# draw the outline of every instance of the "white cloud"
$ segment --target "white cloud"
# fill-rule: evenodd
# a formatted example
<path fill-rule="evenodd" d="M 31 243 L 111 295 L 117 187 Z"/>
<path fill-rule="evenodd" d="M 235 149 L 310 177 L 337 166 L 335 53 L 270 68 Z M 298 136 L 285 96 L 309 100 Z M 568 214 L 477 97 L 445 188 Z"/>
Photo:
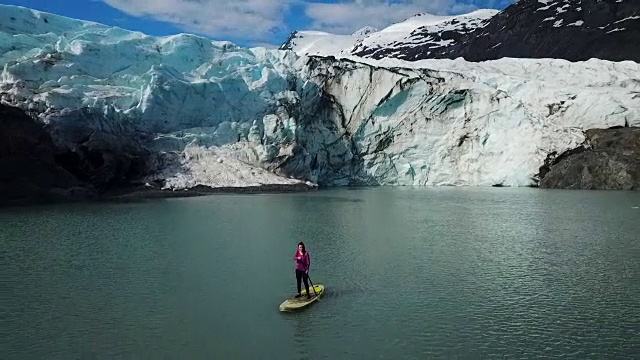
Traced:
<path fill-rule="evenodd" d="M 222 40 L 230 38 L 244 38 L 255 41 L 271 40 L 274 34 L 289 30 L 285 24 L 285 18 L 291 5 L 295 0 L 151 0 L 102 0 L 107 4 L 120 10 L 130 15 L 139 17 L 146 16 L 173 24 L 185 31 L 203 34 Z"/>
<path fill-rule="evenodd" d="M 498 4 L 510 3 L 515 0 L 340 0 L 335 3 L 317 2 L 321 0 L 92 0 L 102 1 L 130 15 L 140 17 L 148 17 L 173 24 L 184 31 L 206 35 L 218 40 L 241 39 L 253 44 L 265 45 L 274 42 L 281 42 L 291 30 L 322 30 L 337 33 L 350 33 L 364 26 L 382 28 L 419 13 L 426 12 L 434 14 L 458 14 L 472 11 L 478 8 L 477 4 L 481 4 L 485 7 L 493 7 Z M 299 20 L 294 22 L 295 29 L 290 28 L 291 16 L 302 16 L 291 11 L 294 6 L 299 11 L 303 8 L 305 16 L 311 20 L 309 24 L 301 25 Z"/>
<path fill-rule="evenodd" d="M 418 13 L 429 13 L 437 15 L 465 13 L 478 9 L 477 6 L 455 0 L 406 0 L 402 1 L 384 0 L 354 0 L 337 3 L 309 3 L 306 10 L 307 16 L 313 19 L 312 29 L 345 34 L 350 33 L 364 26 L 372 26 L 378 28 L 382 28 L 405 19 Z"/>

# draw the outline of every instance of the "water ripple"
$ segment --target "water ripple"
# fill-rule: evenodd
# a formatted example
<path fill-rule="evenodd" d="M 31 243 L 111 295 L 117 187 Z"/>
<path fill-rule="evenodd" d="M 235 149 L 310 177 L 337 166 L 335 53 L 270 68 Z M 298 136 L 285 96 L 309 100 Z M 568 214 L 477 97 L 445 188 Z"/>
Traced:
<path fill-rule="evenodd" d="M 637 194 L 480 189 L 395 190 L 383 189 L 368 191 L 329 191 L 325 193 L 258 196 L 230 196 L 128 204 L 36 208 L 0 213 L 3 262 L 2 270 L 11 296 L 2 311 L 3 327 L 9 330 L 2 340 L 3 358 L 82 358 L 105 357 L 146 358 L 263 358 L 294 359 L 373 358 L 398 359 L 455 358 L 465 359 L 562 357 L 575 359 L 636 358 L 640 350 L 640 267 L 637 212 L 627 210 L 639 201 Z M 327 286 L 322 299 L 302 311 L 286 315 L 277 311 L 277 306 L 293 289 L 290 253 L 299 239 L 304 239 L 312 253 L 312 281 Z"/>

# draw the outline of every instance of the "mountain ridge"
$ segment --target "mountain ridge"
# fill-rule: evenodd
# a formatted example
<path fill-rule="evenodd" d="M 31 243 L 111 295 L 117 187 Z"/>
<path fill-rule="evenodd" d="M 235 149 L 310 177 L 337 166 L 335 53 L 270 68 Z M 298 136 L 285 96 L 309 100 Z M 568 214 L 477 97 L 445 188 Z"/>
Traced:
<path fill-rule="evenodd" d="M 437 25 L 417 24 L 413 27 L 405 26 L 405 32 L 389 37 L 384 30 L 409 24 L 414 17 L 354 40 L 352 46 L 345 48 L 346 41 L 343 35 L 325 34 L 323 41 L 330 44 L 332 38 L 342 39 L 337 45 L 342 47 L 339 51 L 334 48 L 316 47 L 304 31 L 293 32 L 280 48 L 293 50 L 300 54 L 352 56 L 377 59 L 394 58 L 410 61 L 426 59 L 454 59 L 460 57 L 473 62 L 507 58 L 552 58 L 573 61 L 583 61 L 592 58 L 614 61 L 630 60 L 640 63 L 640 1 L 626 0 L 520 0 L 501 11 L 486 9 L 465 14 L 441 18 Z M 447 27 L 446 22 L 458 22 L 456 27 Z"/>

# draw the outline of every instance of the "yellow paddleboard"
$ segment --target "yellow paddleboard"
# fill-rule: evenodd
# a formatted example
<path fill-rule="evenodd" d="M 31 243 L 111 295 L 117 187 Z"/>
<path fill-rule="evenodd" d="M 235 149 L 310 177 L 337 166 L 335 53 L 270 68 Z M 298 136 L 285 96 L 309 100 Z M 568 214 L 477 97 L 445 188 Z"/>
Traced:
<path fill-rule="evenodd" d="M 324 292 L 324 285 L 315 285 L 314 288 L 310 287 L 309 291 L 312 298 L 308 299 L 307 300 L 305 288 L 301 291 L 301 296 L 297 298 L 293 297 L 287 299 L 279 305 L 279 310 L 284 312 L 289 311 L 294 311 L 307 306 L 311 304 L 320 298 Z"/>

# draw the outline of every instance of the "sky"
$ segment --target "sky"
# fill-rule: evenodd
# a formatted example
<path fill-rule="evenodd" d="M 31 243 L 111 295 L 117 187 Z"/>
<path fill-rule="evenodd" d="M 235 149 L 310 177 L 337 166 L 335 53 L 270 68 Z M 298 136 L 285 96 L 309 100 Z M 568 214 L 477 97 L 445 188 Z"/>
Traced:
<path fill-rule="evenodd" d="M 425 12 L 438 15 L 452 15 L 466 13 L 482 8 L 503 9 L 516 0 L 0 0 L 0 4 L 17 5 L 78 19 L 92 21 L 157 36 L 188 33 L 204 36 L 213 40 L 227 40 L 242 46 L 259 46 L 276 47 L 283 43 L 292 30 L 317 30 L 340 34 L 349 34 L 365 26 L 369 26 L 380 29 L 416 14 Z"/>

